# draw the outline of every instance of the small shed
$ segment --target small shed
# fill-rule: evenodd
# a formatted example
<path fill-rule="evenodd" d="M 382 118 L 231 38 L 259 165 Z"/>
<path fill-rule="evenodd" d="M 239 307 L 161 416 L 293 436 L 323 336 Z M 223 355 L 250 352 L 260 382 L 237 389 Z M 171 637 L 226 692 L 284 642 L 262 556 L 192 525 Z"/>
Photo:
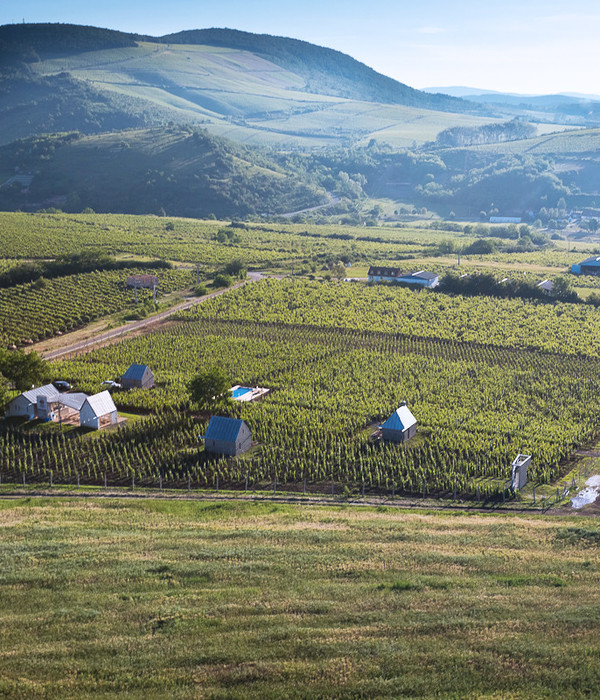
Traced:
<path fill-rule="evenodd" d="M 154 376 L 152 371 L 146 364 L 131 364 L 125 373 L 121 378 L 121 385 L 123 389 L 130 389 L 134 388 L 149 389 L 154 387 Z"/>
<path fill-rule="evenodd" d="M 106 390 L 92 396 L 87 397 L 83 403 L 80 410 L 80 426 L 98 429 L 111 425 L 116 425 L 118 421 L 117 409 L 109 392 Z"/>
<path fill-rule="evenodd" d="M 398 443 L 407 441 L 416 434 L 417 423 L 416 419 L 408 407 L 406 401 L 402 401 L 400 406 L 385 422 L 382 426 L 382 440 Z"/>
<path fill-rule="evenodd" d="M 218 416 L 211 416 L 205 437 L 205 451 L 234 456 L 244 453 L 251 448 L 251 434 L 249 429 L 244 420 Z"/>
<path fill-rule="evenodd" d="M 32 420 L 37 417 L 37 403 L 39 397 L 44 397 L 49 403 L 57 400 L 59 396 L 59 391 L 51 384 L 47 384 L 27 391 L 14 398 L 8 405 L 5 415 L 8 417 L 26 417 Z"/>
<path fill-rule="evenodd" d="M 527 484 L 527 469 L 531 462 L 531 455 L 522 454 L 518 454 L 512 464 L 511 489 L 519 491 Z"/>

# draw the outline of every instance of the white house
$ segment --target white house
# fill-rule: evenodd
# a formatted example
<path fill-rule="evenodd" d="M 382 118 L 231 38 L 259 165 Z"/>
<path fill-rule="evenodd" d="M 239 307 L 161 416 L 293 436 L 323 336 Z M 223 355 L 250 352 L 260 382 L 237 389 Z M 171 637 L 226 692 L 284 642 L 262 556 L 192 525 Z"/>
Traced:
<path fill-rule="evenodd" d="M 80 409 L 80 426 L 98 429 L 111 425 L 116 425 L 118 421 L 117 409 L 109 392 L 106 390 L 92 396 L 87 397 Z"/>
<path fill-rule="evenodd" d="M 50 403 L 57 400 L 59 396 L 59 391 L 51 384 L 43 386 L 26 391 L 15 398 L 9 403 L 5 415 L 8 417 L 26 417 L 31 420 L 37 417 L 37 403 L 39 397 L 43 397 Z"/>

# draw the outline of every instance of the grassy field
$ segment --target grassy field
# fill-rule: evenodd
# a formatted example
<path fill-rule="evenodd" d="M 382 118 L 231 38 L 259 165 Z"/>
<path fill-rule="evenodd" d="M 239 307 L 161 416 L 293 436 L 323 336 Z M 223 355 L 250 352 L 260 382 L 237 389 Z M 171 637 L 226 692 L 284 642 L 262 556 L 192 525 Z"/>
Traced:
<path fill-rule="evenodd" d="M 387 509 L 313 508 L 267 504 L 207 504 L 150 500 L 139 502 L 23 499 L 1 502 L 1 584 L 0 696 L 15 698 L 107 697 L 154 698 L 371 698 L 416 697 L 573 698 L 594 696 L 600 680 L 597 627 L 600 616 L 598 550 L 599 526 L 583 519 L 396 512 Z"/>

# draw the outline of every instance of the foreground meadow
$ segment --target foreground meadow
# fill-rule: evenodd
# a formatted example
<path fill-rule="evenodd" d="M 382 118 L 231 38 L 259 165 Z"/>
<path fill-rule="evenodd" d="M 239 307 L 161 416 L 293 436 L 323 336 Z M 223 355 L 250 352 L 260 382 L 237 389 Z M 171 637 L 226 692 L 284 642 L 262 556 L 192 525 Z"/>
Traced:
<path fill-rule="evenodd" d="M 0 696 L 13 698 L 94 697 L 172 698 L 459 697 L 594 697 L 600 682 L 598 624 L 600 613 L 598 548 L 600 529 L 595 522 L 582 519 L 398 512 L 394 510 L 357 508 L 305 508 L 273 504 L 215 504 L 145 500 L 137 502 L 27 499 L 0 503 L 0 625 Z"/>

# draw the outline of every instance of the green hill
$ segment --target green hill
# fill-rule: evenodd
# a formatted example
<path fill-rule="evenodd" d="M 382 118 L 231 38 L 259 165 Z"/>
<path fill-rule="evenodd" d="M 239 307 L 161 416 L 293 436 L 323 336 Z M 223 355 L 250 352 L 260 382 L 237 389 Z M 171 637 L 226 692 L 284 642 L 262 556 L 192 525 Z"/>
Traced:
<path fill-rule="evenodd" d="M 402 147 L 433 140 L 439 131 L 450 126 L 478 125 L 486 122 L 480 107 L 456 98 L 420 92 L 380 74 L 342 53 L 295 40 L 228 30 L 199 30 L 158 38 L 146 37 L 72 25 L 7 25 L 0 28 L 0 144 L 48 131 L 78 130 L 87 133 L 173 123 L 199 123 L 209 130 L 242 143 L 307 148 L 336 144 L 348 145 L 376 138 Z"/>
<path fill-rule="evenodd" d="M 70 211 L 79 211 L 88 207 L 98 212 L 148 213 L 195 217 L 243 217 L 259 213 L 282 213 L 326 203 L 324 191 L 303 181 L 289 170 L 285 170 L 263 155 L 198 129 L 174 126 L 86 136 L 75 134 L 29 138 L 0 148 L 0 160 L 6 168 L 5 175 L 16 170 L 30 173 L 34 176 L 28 188 L 18 181 L 0 188 L 0 209 L 32 209 L 56 207 Z"/>

